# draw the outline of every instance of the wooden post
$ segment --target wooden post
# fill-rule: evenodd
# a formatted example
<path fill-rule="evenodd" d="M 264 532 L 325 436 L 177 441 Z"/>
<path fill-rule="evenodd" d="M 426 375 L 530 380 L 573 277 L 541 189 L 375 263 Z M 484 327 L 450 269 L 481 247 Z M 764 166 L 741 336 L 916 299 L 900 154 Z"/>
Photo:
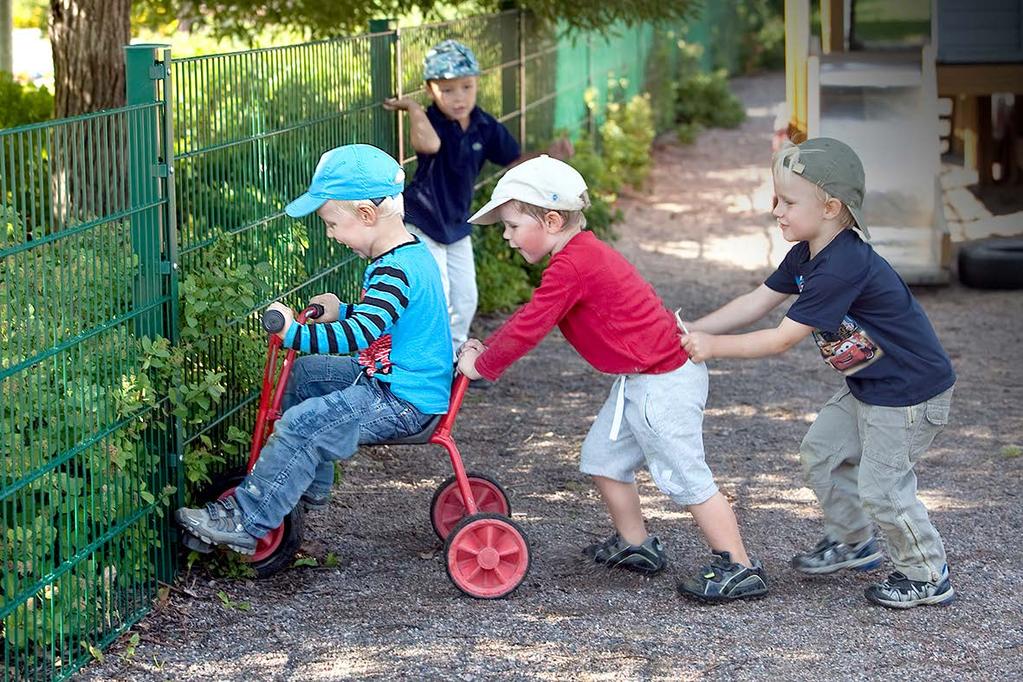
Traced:
<path fill-rule="evenodd" d="M 789 138 L 797 142 L 806 137 L 807 95 L 806 71 L 809 52 L 809 27 L 810 21 L 809 0 L 785 0 L 784 10 L 785 32 L 785 50 L 786 96 L 790 114 L 789 128 Z"/>
<path fill-rule="evenodd" d="M 993 184 L 992 166 L 993 164 L 992 141 L 993 136 L 991 114 L 991 95 L 984 95 L 977 98 L 977 130 L 976 159 L 978 175 L 978 182 L 981 186 Z"/>
<path fill-rule="evenodd" d="M 954 133 L 957 138 L 961 140 L 963 153 L 963 164 L 965 168 L 977 170 L 977 161 L 978 147 L 977 143 L 978 123 L 977 117 L 978 113 L 977 102 L 977 97 L 970 95 L 961 96 L 957 100 L 957 110 Z"/>
<path fill-rule="evenodd" d="M 845 40 L 846 31 L 845 20 L 845 13 L 846 5 L 845 0 L 820 0 L 822 50 L 824 54 L 836 53 L 846 51 Z"/>

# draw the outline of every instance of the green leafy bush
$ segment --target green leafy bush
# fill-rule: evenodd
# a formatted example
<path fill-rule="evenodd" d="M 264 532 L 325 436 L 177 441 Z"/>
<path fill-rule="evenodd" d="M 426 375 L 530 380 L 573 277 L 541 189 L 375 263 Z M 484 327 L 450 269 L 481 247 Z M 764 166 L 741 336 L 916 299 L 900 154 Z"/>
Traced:
<path fill-rule="evenodd" d="M 609 103 L 607 119 L 600 129 L 602 148 L 607 174 L 637 188 L 643 186 L 649 174 L 651 166 L 650 150 L 655 134 L 649 94 L 635 96 L 625 104 Z"/>
<path fill-rule="evenodd" d="M 18 81 L 8 72 L 0 71 L 0 128 L 8 128 L 47 120 L 53 118 L 54 108 L 53 96 L 46 87 L 37 87 L 32 84 L 23 84 Z"/>
<path fill-rule="evenodd" d="M 575 153 L 568 161 L 587 181 L 591 206 L 586 212 L 587 228 L 602 240 L 613 241 L 618 238 L 613 226 L 623 218 L 622 212 L 614 206 L 621 187 L 620 177 L 611 173 L 604 157 L 597 154 L 593 142 L 587 135 L 574 144 Z"/>
<path fill-rule="evenodd" d="M 60 652 L 77 651 L 77 643 L 109 631 L 129 617 L 133 600 L 121 597 L 147 588 L 157 576 L 151 552 L 161 544 L 161 533 L 153 513 L 139 517 L 139 511 L 151 506 L 159 513 L 176 489 L 160 484 L 161 463 L 166 455 L 158 429 L 164 426 L 150 376 L 139 368 L 144 349 L 127 322 L 103 328 L 109 322 L 113 291 L 123 291 L 138 270 L 124 223 L 112 222 L 78 239 L 72 237 L 10 256 L 0 266 L 0 368 L 11 369 L 40 350 L 26 338 L 56 343 L 94 329 L 69 352 L 61 352 L 27 366 L 0 382 L 0 490 L 11 491 L 3 498 L 0 528 L 0 601 L 20 599 L 19 605 L 3 619 L 3 634 L 8 646 L 44 655 L 55 645 Z M 63 291 L 59 301 L 41 299 L 42 281 L 50 273 L 59 273 L 59 280 L 50 278 L 50 298 L 58 294 L 59 282 L 73 283 L 75 291 Z M 39 583 L 46 586 L 25 596 L 25 591 Z M 8 224 L 19 221 L 8 209 Z M 89 560 L 76 559 L 89 551 Z"/>
<path fill-rule="evenodd" d="M 76 651 L 78 642 L 96 641 L 129 618 L 138 594 L 147 592 L 157 576 L 152 551 L 162 543 L 160 515 L 179 491 L 165 482 L 171 418 L 176 416 L 186 432 L 213 422 L 231 379 L 243 391 L 259 384 L 267 337 L 248 317 L 273 274 L 267 262 L 247 263 L 228 236 L 218 235 L 180 286 L 178 342 L 138 335 L 131 320 L 103 329 L 118 312 L 112 301 L 131 306 L 123 297 L 140 271 L 127 224 L 116 222 L 19 253 L 0 262 L 0 368 L 14 367 L 40 350 L 24 339 L 45 339 L 48 346 L 99 328 L 75 346 L 0 381 L 0 451 L 0 489 L 16 488 L 2 502 L 0 533 L 0 598 L 22 601 L 2 622 L 7 646 L 40 656 L 40 665 L 67 665 L 71 660 L 48 657 L 53 644 L 61 652 Z M 185 449 L 184 476 L 190 495 L 228 461 L 243 461 L 250 435 L 229 423 L 197 435 Z M 48 281 L 61 301 L 58 312 L 32 302 L 45 273 L 61 273 Z M 97 543 L 101 547 L 51 580 L 47 577 Z M 20 219 L 9 207 L 1 218 L 17 232 Z M 40 581 L 46 586 L 25 598 L 24 590 Z M 158 513 L 137 516 L 150 505 Z"/>
<path fill-rule="evenodd" d="M 747 0 L 738 4 L 736 8 L 742 29 L 739 60 L 743 72 L 750 73 L 766 70 L 779 70 L 784 68 L 784 43 L 785 37 L 784 14 L 784 0 Z"/>
<path fill-rule="evenodd" d="M 645 79 L 645 91 L 649 93 L 655 133 L 659 134 L 672 129 L 675 121 L 674 103 L 678 64 L 680 60 L 679 51 L 681 42 L 677 33 L 670 30 L 654 30 L 650 53 L 647 59 Z"/>
<path fill-rule="evenodd" d="M 736 128 L 746 119 L 745 108 L 742 103 L 729 89 L 726 71 L 720 69 L 710 73 L 702 72 L 699 65 L 699 46 L 688 45 L 683 47 L 685 62 L 675 93 L 675 119 L 680 141 L 684 143 L 692 142 L 703 128 Z"/>
<path fill-rule="evenodd" d="M 487 312 L 508 311 L 529 298 L 532 288 L 528 274 L 524 268 L 525 262 L 504 243 L 500 226 L 483 226 L 473 232 L 473 243 L 475 256 L 479 294 L 479 310 Z"/>

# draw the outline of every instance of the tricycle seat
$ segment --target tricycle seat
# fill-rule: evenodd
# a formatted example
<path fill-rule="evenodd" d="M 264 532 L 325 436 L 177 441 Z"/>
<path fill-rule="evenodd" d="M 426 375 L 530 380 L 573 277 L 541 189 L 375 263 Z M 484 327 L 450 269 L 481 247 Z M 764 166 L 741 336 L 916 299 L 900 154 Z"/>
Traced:
<path fill-rule="evenodd" d="M 392 439 L 379 443 L 385 445 L 416 444 L 425 444 L 430 442 L 430 438 L 445 415 L 443 414 L 432 415 L 430 420 L 426 423 L 421 431 L 415 434 L 401 438 Z"/>

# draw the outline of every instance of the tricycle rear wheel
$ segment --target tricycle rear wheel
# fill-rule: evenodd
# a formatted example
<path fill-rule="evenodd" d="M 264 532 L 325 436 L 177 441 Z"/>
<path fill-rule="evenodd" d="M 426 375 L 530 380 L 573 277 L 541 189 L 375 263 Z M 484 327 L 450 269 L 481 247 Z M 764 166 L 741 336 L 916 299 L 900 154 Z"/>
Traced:
<path fill-rule="evenodd" d="M 466 509 L 454 474 L 440 484 L 436 490 L 431 501 L 431 523 L 435 532 L 441 540 L 445 540 L 453 529 L 466 515 Z M 470 489 L 479 511 L 499 514 L 506 517 L 511 517 L 511 508 L 507 493 L 500 484 L 490 477 L 479 473 L 467 472 Z"/>

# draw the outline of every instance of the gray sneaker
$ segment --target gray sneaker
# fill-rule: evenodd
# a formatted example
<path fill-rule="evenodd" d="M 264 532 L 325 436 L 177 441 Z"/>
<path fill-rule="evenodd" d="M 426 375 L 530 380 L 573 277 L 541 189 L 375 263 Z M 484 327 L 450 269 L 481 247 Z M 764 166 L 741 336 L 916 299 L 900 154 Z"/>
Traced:
<path fill-rule="evenodd" d="M 719 552 L 713 551 L 711 564 L 703 568 L 701 574 L 677 583 L 677 590 L 681 596 L 706 603 L 721 603 L 743 599 L 758 599 L 764 597 L 769 591 L 765 572 L 760 561 L 751 558 L 752 566 L 748 567 L 732 561 L 730 553 L 726 551 Z"/>
<path fill-rule="evenodd" d="M 605 565 L 609 568 L 620 568 L 651 576 L 661 572 L 667 565 L 667 559 L 661 543 L 656 536 L 648 536 L 641 545 L 631 545 L 626 542 L 616 533 L 605 541 L 587 546 L 583 550 L 583 554 L 596 563 Z"/>
<path fill-rule="evenodd" d="M 865 592 L 865 596 L 870 602 L 891 608 L 906 609 L 923 605 L 947 605 L 954 599 L 955 593 L 950 583 L 947 566 L 944 566 L 941 577 L 935 582 L 919 581 L 911 580 L 899 571 L 891 573 L 886 580 L 868 587 Z"/>
<path fill-rule="evenodd" d="M 844 569 L 852 569 L 864 571 L 880 567 L 882 555 L 878 548 L 876 540 L 872 538 L 855 545 L 840 544 L 825 536 L 811 552 L 794 555 L 791 560 L 792 567 L 805 574 L 814 575 L 830 574 Z"/>
<path fill-rule="evenodd" d="M 329 492 L 326 495 L 318 496 L 311 494 L 308 491 L 301 496 L 300 501 L 305 512 L 317 512 L 328 508 L 331 496 Z"/>
<path fill-rule="evenodd" d="M 241 523 L 241 512 L 233 495 L 221 500 L 217 500 L 206 505 L 204 509 L 179 508 L 175 515 L 178 522 L 186 531 L 209 545 L 224 545 L 237 552 L 248 555 L 255 554 L 258 539 L 245 531 Z"/>

